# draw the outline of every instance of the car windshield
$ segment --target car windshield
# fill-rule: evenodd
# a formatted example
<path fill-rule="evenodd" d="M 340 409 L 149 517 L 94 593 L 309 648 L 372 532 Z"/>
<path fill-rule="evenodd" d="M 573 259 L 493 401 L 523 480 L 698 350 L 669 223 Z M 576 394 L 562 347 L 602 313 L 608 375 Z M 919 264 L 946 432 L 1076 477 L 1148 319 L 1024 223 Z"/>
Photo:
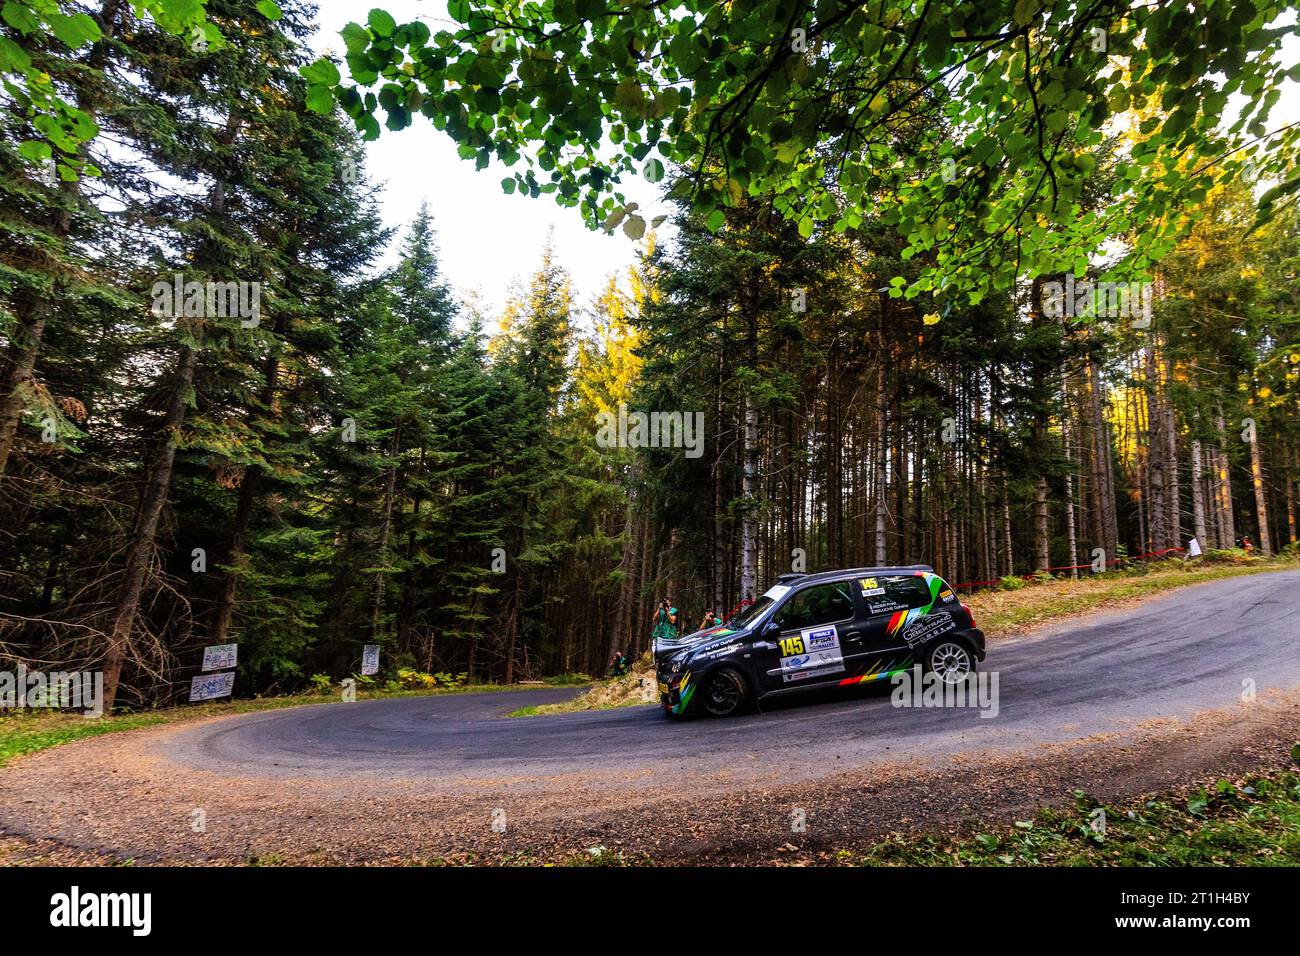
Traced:
<path fill-rule="evenodd" d="M 726 623 L 727 627 L 736 630 L 745 629 L 756 620 L 773 605 L 775 599 L 765 594 L 754 603 L 742 609 L 739 613 Z"/>

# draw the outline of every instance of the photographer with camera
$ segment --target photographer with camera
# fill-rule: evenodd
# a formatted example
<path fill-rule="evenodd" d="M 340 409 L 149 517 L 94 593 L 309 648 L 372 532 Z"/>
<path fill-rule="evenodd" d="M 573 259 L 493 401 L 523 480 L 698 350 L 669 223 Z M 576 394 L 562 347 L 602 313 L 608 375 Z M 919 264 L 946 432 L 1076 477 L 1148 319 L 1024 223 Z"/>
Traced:
<path fill-rule="evenodd" d="M 631 663 L 629 659 L 621 650 L 617 650 L 611 658 L 608 668 L 608 676 L 615 677 L 620 677 L 629 673 L 631 669 Z"/>
<path fill-rule="evenodd" d="M 717 608 L 711 608 L 706 610 L 698 628 L 700 630 L 706 630 L 720 625 L 724 623 L 723 619 Z"/>
<path fill-rule="evenodd" d="M 672 641 L 678 637 L 678 609 L 674 606 L 669 598 L 665 597 L 660 603 L 655 613 L 652 634 L 654 640 Z"/>

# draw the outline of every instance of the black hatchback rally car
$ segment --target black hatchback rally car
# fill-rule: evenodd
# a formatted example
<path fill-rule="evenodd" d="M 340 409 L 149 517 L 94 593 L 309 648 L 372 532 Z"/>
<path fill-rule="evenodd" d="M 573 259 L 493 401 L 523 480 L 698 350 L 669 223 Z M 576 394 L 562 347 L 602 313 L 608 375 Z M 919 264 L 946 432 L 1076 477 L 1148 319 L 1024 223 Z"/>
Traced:
<path fill-rule="evenodd" d="M 758 699 L 814 688 L 853 685 L 888 679 L 918 664 L 953 684 L 966 680 L 985 657 L 985 641 L 969 608 L 958 600 L 953 590 L 926 565 L 883 567 L 780 576 L 776 585 L 726 623 L 670 641 L 655 641 L 654 651 L 661 704 L 673 717 L 702 712 L 721 717 L 737 713 Z"/>

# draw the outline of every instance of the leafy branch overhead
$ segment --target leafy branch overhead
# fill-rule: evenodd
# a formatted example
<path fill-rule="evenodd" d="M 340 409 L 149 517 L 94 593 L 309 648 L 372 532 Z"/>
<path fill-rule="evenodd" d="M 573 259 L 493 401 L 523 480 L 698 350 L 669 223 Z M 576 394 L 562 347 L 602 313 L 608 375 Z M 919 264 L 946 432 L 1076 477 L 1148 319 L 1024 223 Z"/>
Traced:
<path fill-rule="evenodd" d="M 714 231 L 745 197 L 765 196 L 808 237 L 814 229 L 851 230 L 876 214 L 909 237 L 908 257 L 921 256 L 926 266 L 902 294 L 933 292 L 973 302 L 1010 286 L 1018 272 L 1081 271 L 1109 237 L 1138 233 L 1127 268 L 1139 275 L 1169 249 L 1186 224 L 1179 212 L 1248 161 L 1262 174 L 1282 175 L 1294 155 L 1295 129 L 1271 130 L 1268 119 L 1288 74 L 1277 62 L 1280 40 L 1296 28 L 1272 26 L 1289 4 L 1240 0 L 1133 5 L 1115 0 L 973 4 L 956 0 L 859 2 L 768 0 L 653 2 L 649 0 L 450 0 L 449 13 L 459 26 L 434 32 L 422 22 L 400 24 L 381 8 L 345 29 L 347 79 L 327 60 L 307 67 L 313 109 L 326 110 L 335 97 L 367 139 L 408 126 L 419 112 L 455 139 L 461 156 L 483 170 L 495 160 L 510 170 L 502 188 L 532 197 L 550 192 L 561 205 L 577 207 L 594 228 L 626 208 L 620 187 L 630 175 L 656 180 L 672 169 L 674 195 L 688 196 Z M 1103 172 L 1106 196 L 1084 204 L 1084 190 Z M 1234 95 L 1244 104 L 1234 117 L 1226 108 Z"/>

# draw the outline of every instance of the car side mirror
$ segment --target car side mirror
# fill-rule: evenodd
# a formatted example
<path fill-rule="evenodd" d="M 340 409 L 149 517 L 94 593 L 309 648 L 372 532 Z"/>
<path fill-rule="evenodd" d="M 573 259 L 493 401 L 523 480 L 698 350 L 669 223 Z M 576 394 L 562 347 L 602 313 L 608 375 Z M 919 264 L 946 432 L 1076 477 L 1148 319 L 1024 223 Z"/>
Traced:
<path fill-rule="evenodd" d="M 760 636 L 765 639 L 780 633 L 780 625 L 774 619 L 770 619 L 765 623 L 761 629 Z"/>

